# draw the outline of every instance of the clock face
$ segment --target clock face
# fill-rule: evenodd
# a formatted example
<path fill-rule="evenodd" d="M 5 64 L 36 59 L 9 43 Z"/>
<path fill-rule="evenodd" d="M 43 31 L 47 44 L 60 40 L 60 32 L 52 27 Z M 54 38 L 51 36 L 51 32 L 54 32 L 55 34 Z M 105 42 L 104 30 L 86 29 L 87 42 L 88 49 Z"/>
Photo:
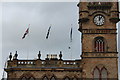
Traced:
<path fill-rule="evenodd" d="M 104 16 L 100 15 L 98 15 L 94 17 L 94 23 L 99 26 L 103 25 L 105 21 L 105 20 Z"/>

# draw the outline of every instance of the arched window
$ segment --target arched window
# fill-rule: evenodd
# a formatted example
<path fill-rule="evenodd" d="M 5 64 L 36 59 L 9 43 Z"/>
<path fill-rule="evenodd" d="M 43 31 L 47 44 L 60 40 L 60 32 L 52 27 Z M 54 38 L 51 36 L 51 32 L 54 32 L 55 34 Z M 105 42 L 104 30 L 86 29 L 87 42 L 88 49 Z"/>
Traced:
<path fill-rule="evenodd" d="M 47 80 L 49 79 L 45 76 L 45 78 L 44 76 L 42 80 Z"/>
<path fill-rule="evenodd" d="M 107 80 L 107 71 L 105 67 L 104 67 L 101 69 L 100 69 L 97 67 L 96 67 L 93 72 L 93 76 L 94 80 Z"/>
<path fill-rule="evenodd" d="M 96 67 L 94 70 L 93 74 L 94 78 L 94 80 L 99 80 L 100 78 L 100 72 L 98 68 Z"/>
<path fill-rule="evenodd" d="M 101 80 L 107 80 L 107 70 L 104 68 L 102 68 L 101 73 Z"/>
<path fill-rule="evenodd" d="M 50 80 L 56 80 L 56 79 L 53 75 Z"/>
<path fill-rule="evenodd" d="M 65 77 L 64 80 L 70 80 L 70 78 L 69 77 Z"/>
<path fill-rule="evenodd" d="M 27 78 L 26 77 L 22 77 L 21 80 L 27 80 Z"/>
<path fill-rule="evenodd" d="M 29 80 L 35 80 L 35 78 L 34 77 L 30 77 Z"/>
<path fill-rule="evenodd" d="M 73 78 L 72 80 L 79 80 L 77 78 Z"/>
<path fill-rule="evenodd" d="M 94 48 L 95 52 L 104 52 L 105 50 L 105 45 L 104 38 L 102 37 L 96 37 L 95 40 L 94 44 Z"/>

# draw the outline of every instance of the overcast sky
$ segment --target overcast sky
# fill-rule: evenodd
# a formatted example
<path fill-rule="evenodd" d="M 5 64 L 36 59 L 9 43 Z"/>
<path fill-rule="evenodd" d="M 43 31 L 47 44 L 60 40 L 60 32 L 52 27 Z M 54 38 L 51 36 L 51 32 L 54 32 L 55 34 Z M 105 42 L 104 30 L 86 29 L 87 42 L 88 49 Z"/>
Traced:
<path fill-rule="evenodd" d="M 3 64 L 11 51 L 14 55 L 16 50 L 18 51 L 18 58 L 21 59 L 33 59 L 37 58 L 38 51 L 40 50 L 42 55 L 42 59 L 46 58 L 46 54 L 59 54 L 60 51 L 64 52 L 63 53 L 63 59 L 80 59 L 80 33 L 78 30 L 78 11 L 77 2 L 51 2 L 29 3 L 26 2 L 22 3 L 3 3 L 2 6 L 2 55 Z M 22 39 L 22 37 L 28 27 L 29 23 L 30 24 L 29 35 L 26 36 L 25 39 Z M 71 44 L 70 42 L 70 32 L 71 26 L 73 29 L 73 40 Z M 51 28 L 49 38 L 47 39 L 45 38 L 49 27 L 51 23 Z M 71 45 L 71 49 L 67 48 Z M 74 57 L 73 55 L 74 53 Z"/>
<path fill-rule="evenodd" d="M 2 6 L 2 15 L 0 12 L 0 19 L 3 19 L 0 21 L 2 24 L 2 28 L 1 30 L 2 38 L 0 38 L 0 39 L 2 46 L 0 46 L 1 49 L 2 47 L 2 59 L 3 65 L 10 52 L 12 52 L 14 55 L 16 50 L 18 51 L 18 58 L 21 59 L 31 59 L 36 59 L 37 57 L 38 51 L 40 50 L 42 55 L 42 59 L 46 58 L 46 54 L 59 54 L 60 51 L 64 52 L 63 53 L 63 59 L 80 59 L 81 49 L 81 34 L 78 30 L 78 11 L 77 2 L 33 2 L 32 3 L 28 2 L 24 2 L 18 3 L 14 2 L 8 2 L 0 4 L 0 8 Z M 29 23 L 30 24 L 29 35 L 26 36 L 25 39 L 22 39 L 22 37 L 28 27 Z M 71 44 L 70 42 L 70 32 L 71 26 L 73 29 L 73 40 Z M 45 39 L 48 29 L 50 26 L 51 23 L 51 28 L 50 32 L 49 39 Z M 71 49 L 67 48 L 71 45 Z"/>
<path fill-rule="evenodd" d="M 37 56 L 38 51 L 40 50 L 42 55 L 42 58 L 45 58 L 46 54 L 59 54 L 59 51 L 63 51 L 63 58 L 66 59 L 70 58 L 70 52 L 68 48 L 71 44 L 72 46 L 72 50 L 70 50 L 76 54 L 76 55 L 73 56 L 73 58 L 79 58 L 80 52 L 80 41 L 78 41 L 80 38 L 80 33 L 77 31 L 78 27 L 78 12 L 77 3 L 70 2 L 68 3 L 55 3 L 57 2 L 51 3 L 47 2 L 45 3 L 3 3 L 3 15 L 2 13 L 3 19 L 2 18 L 3 24 L 2 23 L 3 28 L 3 32 L 2 36 L 3 42 L 3 53 L 7 55 L 11 52 L 15 53 L 16 49 L 18 51 L 19 57 L 20 58 L 27 58 L 27 54 L 29 54 L 29 58 L 36 58 Z M 22 39 L 23 34 L 24 34 L 26 29 L 28 28 L 28 24 L 30 24 L 29 35 L 27 35 L 25 39 Z M 73 27 L 73 41 L 74 42 L 70 43 L 70 37 L 69 39 L 70 32 L 70 28 Z M 50 24 L 51 24 L 51 28 L 50 32 L 49 39 L 45 39 Z M 66 56 L 64 56 L 64 55 L 68 55 Z"/>

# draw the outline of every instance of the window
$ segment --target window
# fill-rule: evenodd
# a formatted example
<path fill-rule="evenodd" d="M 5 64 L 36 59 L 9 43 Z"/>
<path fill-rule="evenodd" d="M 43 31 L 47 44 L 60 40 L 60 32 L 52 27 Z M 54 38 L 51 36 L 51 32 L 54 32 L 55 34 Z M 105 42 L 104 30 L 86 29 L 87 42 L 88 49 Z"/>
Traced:
<path fill-rule="evenodd" d="M 107 80 L 107 71 L 104 67 L 101 72 L 101 80 Z"/>
<path fill-rule="evenodd" d="M 42 80 L 47 80 L 49 79 L 45 76 Z"/>
<path fill-rule="evenodd" d="M 31 77 L 30 76 L 29 80 L 35 80 L 35 78 Z"/>
<path fill-rule="evenodd" d="M 95 52 L 104 52 L 105 48 L 105 44 L 104 39 L 103 37 L 96 37 L 95 39 L 95 43 L 94 48 Z"/>
<path fill-rule="evenodd" d="M 77 78 L 73 78 L 72 80 L 79 80 Z"/>
<path fill-rule="evenodd" d="M 68 77 L 64 78 L 64 80 L 71 80 L 69 79 L 71 78 Z"/>
<path fill-rule="evenodd" d="M 27 78 L 26 77 L 22 77 L 21 80 L 27 80 Z"/>
<path fill-rule="evenodd" d="M 95 80 L 99 80 L 100 76 L 100 72 L 98 68 L 96 67 L 94 70 L 94 75 L 93 73 L 94 79 Z"/>
<path fill-rule="evenodd" d="M 53 78 L 52 76 L 50 80 L 55 80 L 57 79 L 53 76 Z"/>
<path fill-rule="evenodd" d="M 107 72 L 106 68 L 102 67 L 104 68 L 100 69 L 97 67 L 96 67 L 93 72 L 93 76 L 94 80 L 107 80 Z"/>

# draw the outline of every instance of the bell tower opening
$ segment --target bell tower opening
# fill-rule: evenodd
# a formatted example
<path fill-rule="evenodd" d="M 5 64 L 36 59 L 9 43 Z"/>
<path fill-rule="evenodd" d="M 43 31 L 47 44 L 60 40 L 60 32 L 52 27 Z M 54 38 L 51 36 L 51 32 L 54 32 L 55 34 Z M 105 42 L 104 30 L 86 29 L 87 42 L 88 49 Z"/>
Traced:
<path fill-rule="evenodd" d="M 94 51 L 97 52 L 105 52 L 105 42 L 103 37 L 96 37 L 94 41 Z"/>

